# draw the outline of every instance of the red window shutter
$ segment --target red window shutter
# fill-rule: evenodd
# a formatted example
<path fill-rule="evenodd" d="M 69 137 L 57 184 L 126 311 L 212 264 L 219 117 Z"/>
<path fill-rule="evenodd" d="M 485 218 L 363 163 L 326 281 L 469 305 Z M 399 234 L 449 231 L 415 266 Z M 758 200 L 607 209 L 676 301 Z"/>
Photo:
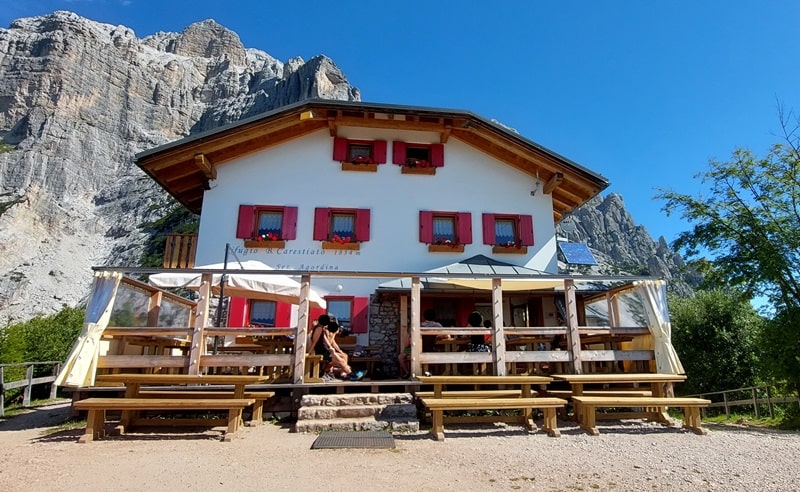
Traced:
<path fill-rule="evenodd" d="M 249 205 L 240 205 L 237 224 L 237 231 L 236 238 L 248 239 L 252 239 L 254 235 L 255 215 L 255 206 Z"/>
<path fill-rule="evenodd" d="M 373 161 L 378 164 L 386 163 L 387 145 L 387 141 L 378 140 L 373 143 Z"/>
<path fill-rule="evenodd" d="M 290 240 L 296 239 L 297 219 L 298 207 L 284 207 L 283 211 L 282 230 L 281 229 L 282 234 L 281 239 Z"/>
<path fill-rule="evenodd" d="M 329 217 L 330 213 L 330 208 L 316 208 L 315 212 L 313 240 L 325 241 L 329 239 L 329 225 L 330 221 Z"/>
<path fill-rule="evenodd" d="M 457 239 L 460 244 L 472 244 L 472 228 L 471 213 L 466 213 L 458 213 L 456 217 L 457 235 L 458 233 Z"/>
<path fill-rule="evenodd" d="M 519 227 L 519 232 L 521 244 L 525 246 L 530 246 L 534 245 L 534 239 L 532 217 L 531 215 L 520 215 L 518 219 Z"/>
<path fill-rule="evenodd" d="M 482 216 L 483 228 L 483 243 L 489 245 L 494 245 L 496 241 L 495 230 L 495 214 L 488 214 L 484 213 Z"/>
<path fill-rule="evenodd" d="M 237 328 L 245 327 L 249 326 L 249 312 L 248 299 L 241 297 L 231 297 L 229 302 L 228 327 Z"/>
<path fill-rule="evenodd" d="M 309 319 L 307 329 L 310 332 L 313 322 L 314 321 L 318 320 L 319 316 L 327 313 L 326 308 L 319 308 L 311 306 L 309 310 Z"/>
<path fill-rule="evenodd" d="M 291 316 L 292 304 L 284 302 L 276 302 L 275 323 L 275 327 L 279 328 L 282 327 L 290 327 L 291 320 Z"/>
<path fill-rule="evenodd" d="M 406 146 L 405 142 L 393 141 L 393 164 L 404 165 L 406 160 Z"/>
<path fill-rule="evenodd" d="M 353 300 L 352 307 L 353 311 L 351 315 L 351 332 L 356 334 L 361 333 L 367 333 L 369 325 L 368 320 L 368 313 L 369 297 L 354 297 Z"/>
<path fill-rule="evenodd" d="M 355 212 L 355 240 L 359 242 L 364 242 L 369 241 L 370 235 L 370 209 L 357 209 Z"/>
<path fill-rule="evenodd" d="M 432 167 L 440 167 L 444 166 L 444 157 L 443 144 L 433 144 L 430 149 L 431 163 Z"/>
<path fill-rule="evenodd" d="M 420 211 L 420 218 L 419 216 L 420 227 L 419 240 L 420 242 L 429 244 L 433 242 L 433 212 L 429 211 Z"/>
<path fill-rule="evenodd" d="M 456 310 L 457 312 L 457 317 L 456 322 L 458 327 L 464 327 L 469 326 L 467 321 L 470 313 L 475 310 L 475 305 L 473 300 L 461 300 L 457 306 Z"/>
<path fill-rule="evenodd" d="M 333 160 L 342 162 L 348 160 L 347 150 L 348 152 L 348 143 L 347 139 L 341 138 L 334 138 L 333 156 Z"/>

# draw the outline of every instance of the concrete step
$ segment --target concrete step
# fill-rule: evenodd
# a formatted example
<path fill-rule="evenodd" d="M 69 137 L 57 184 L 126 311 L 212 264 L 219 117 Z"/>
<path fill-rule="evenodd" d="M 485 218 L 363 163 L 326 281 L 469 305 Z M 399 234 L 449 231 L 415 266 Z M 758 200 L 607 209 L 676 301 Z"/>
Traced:
<path fill-rule="evenodd" d="M 318 432 L 330 430 L 349 431 L 375 431 L 384 430 L 400 432 L 417 432 L 419 429 L 419 421 L 415 419 L 383 419 L 379 420 L 372 417 L 358 417 L 360 418 L 332 419 L 320 419 L 298 420 L 295 425 L 295 432 Z"/>
<path fill-rule="evenodd" d="M 417 419 L 417 407 L 411 403 L 390 403 L 392 404 L 367 405 L 363 404 L 343 405 L 333 406 L 325 405 L 303 406 L 298 409 L 298 421 L 302 420 L 337 419 L 372 417 L 378 419 L 394 419 L 398 418 Z"/>
<path fill-rule="evenodd" d="M 328 406 L 332 407 L 356 405 L 380 405 L 403 404 L 413 404 L 413 396 L 409 393 L 353 393 L 351 394 L 311 394 L 303 395 L 301 401 L 301 407 L 310 406 Z"/>

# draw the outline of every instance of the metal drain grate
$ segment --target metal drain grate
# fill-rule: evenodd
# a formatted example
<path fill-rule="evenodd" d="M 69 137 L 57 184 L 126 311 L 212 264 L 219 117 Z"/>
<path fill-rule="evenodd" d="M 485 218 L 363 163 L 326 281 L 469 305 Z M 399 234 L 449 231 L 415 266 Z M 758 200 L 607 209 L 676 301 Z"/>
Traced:
<path fill-rule="evenodd" d="M 395 448 L 394 438 L 392 434 L 386 431 L 323 431 L 312 444 L 311 449 L 363 448 L 379 449 L 384 448 Z"/>

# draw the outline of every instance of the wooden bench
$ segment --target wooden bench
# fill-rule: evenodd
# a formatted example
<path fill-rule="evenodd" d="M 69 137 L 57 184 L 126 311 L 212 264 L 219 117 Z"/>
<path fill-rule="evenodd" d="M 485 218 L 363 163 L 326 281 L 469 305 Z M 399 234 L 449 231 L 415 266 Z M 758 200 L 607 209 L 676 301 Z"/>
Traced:
<path fill-rule="evenodd" d="M 557 427 L 556 410 L 567 404 L 566 400 L 549 397 L 525 398 L 516 397 L 508 398 L 452 398 L 444 397 L 440 398 L 420 398 L 421 402 L 432 412 L 432 424 L 431 433 L 437 441 L 444 441 L 444 410 L 482 410 L 515 409 L 522 410 L 521 415 L 514 419 L 530 431 L 535 432 L 537 428 L 532 418 L 532 408 L 538 408 L 543 409 L 544 415 L 543 429 L 552 437 L 560 437 L 560 432 Z M 460 422 L 468 422 L 485 421 L 485 418 L 471 417 L 467 419 L 459 419 Z M 492 415 L 491 420 L 506 420 Z"/>
<path fill-rule="evenodd" d="M 697 398 L 632 396 L 581 396 L 572 396 L 572 400 L 576 406 L 576 413 L 580 426 L 591 435 L 599 435 L 596 425 L 596 409 L 600 407 L 607 408 L 649 408 L 653 410 L 633 413 L 629 415 L 623 414 L 614 414 L 633 417 L 648 418 L 669 424 L 661 409 L 668 407 L 676 407 L 683 408 L 685 420 L 683 427 L 691 430 L 697 434 L 704 435 L 707 431 L 701 427 L 700 408 L 708 406 L 711 402 L 708 400 Z"/>
<path fill-rule="evenodd" d="M 193 399 L 216 398 L 233 398 L 234 394 L 233 390 L 229 391 L 219 390 L 212 391 L 196 390 L 140 390 L 139 397 L 146 398 L 186 398 Z M 273 392 L 245 391 L 244 398 L 254 400 L 253 408 L 251 417 L 249 424 L 253 426 L 261 424 L 263 419 L 263 407 L 264 401 L 271 398 L 276 394 Z"/>
<path fill-rule="evenodd" d="M 233 439 L 237 434 L 242 417 L 243 409 L 255 403 L 255 399 L 217 398 L 192 399 L 180 398 L 90 398 L 73 403 L 76 409 L 88 411 L 87 424 L 85 432 L 78 442 L 87 443 L 104 435 L 106 410 L 136 411 L 151 410 L 178 410 L 191 411 L 214 410 L 228 410 L 227 427 L 223 440 L 227 442 Z M 125 432 L 124 427 L 120 426 L 120 434 Z M 192 423 L 197 424 L 202 421 L 194 419 Z M 213 420 L 208 420 L 209 424 L 217 422 Z"/>
<path fill-rule="evenodd" d="M 618 389 L 605 389 L 603 390 L 584 390 L 582 394 L 584 396 L 604 396 L 608 397 L 612 396 L 627 397 L 648 397 L 652 396 L 652 390 Z M 572 390 L 548 390 L 546 392 L 548 396 L 554 396 L 564 398 L 568 398 L 572 396 Z"/>

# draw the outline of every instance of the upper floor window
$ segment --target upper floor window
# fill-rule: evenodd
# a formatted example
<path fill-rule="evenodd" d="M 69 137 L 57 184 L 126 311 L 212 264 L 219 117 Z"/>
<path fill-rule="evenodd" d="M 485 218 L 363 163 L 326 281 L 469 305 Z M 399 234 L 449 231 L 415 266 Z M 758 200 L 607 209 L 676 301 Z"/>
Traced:
<path fill-rule="evenodd" d="M 402 166 L 403 172 L 407 172 L 412 169 L 429 169 L 431 174 L 435 173 L 435 168 L 444 166 L 444 148 L 443 144 L 430 144 L 412 143 L 393 141 L 393 163 Z"/>
<path fill-rule="evenodd" d="M 532 216 L 528 215 L 496 214 L 483 214 L 483 236 L 484 244 L 493 245 L 493 253 L 512 253 L 527 254 L 527 246 L 531 246 L 534 244 Z"/>
<path fill-rule="evenodd" d="M 245 239 L 245 247 L 276 247 L 281 248 L 285 246 L 285 240 L 291 240 L 296 239 L 297 213 L 297 207 L 290 207 L 259 205 L 240 205 L 237 223 L 237 238 Z"/>
<path fill-rule="evenodd" d="M 360 242 L 369 241 L 370 231 L 370 209 L 363 209 L 315 208 L 314 240 L 323 241 L 322 249 L 347 249 L 358 250 Z"/>
<path fill-rule="evenodd" d="M 429 244 L 429 251 L 463 252 L 465 244 L 472 244 L 472 233 L 471 214 L 458 212 L 420 211 L 420 242 Z"/>
<path fill-rule="evenodd" d="M 341 138 L 334 138 L 333 160 L 356 165 L 382 164 L 386 162 L 386 150 L 387 146 L 386 141 L 376 140 L 357 140 Z M 353 169 L 352 167 L 347 169 Z"/>

